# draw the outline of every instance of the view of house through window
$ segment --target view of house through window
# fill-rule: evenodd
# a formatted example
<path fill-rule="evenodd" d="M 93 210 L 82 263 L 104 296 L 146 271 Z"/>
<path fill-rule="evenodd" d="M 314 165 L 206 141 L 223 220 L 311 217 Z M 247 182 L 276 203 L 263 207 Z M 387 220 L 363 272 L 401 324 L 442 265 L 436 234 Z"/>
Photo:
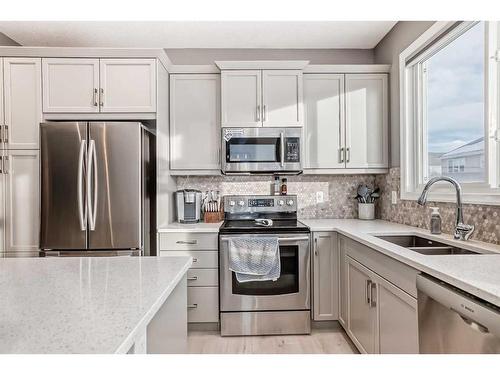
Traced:
<path fill-rule="evenodd" d="M 485 26 L 483 21 L 475 25 L 463 34 L 422 63 L 423 73 L 423 113 L 424 129 L 427 133 L 424 142 L 427 155 L 427 178 L 441 175 L 453 177 L 462 182 L 486 182 L 485 165 L 484 87 L 485 41 Z"/>

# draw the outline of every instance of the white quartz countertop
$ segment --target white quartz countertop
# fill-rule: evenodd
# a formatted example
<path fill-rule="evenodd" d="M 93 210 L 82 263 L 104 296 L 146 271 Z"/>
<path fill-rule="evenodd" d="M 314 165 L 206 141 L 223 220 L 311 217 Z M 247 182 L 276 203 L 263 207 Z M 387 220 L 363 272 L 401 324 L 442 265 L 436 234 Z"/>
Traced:
<path fill-rule="evenodd" d="M 364 244 L 419 270 L 451 284 L 500 307 L 500 246 L 472 240 L 466 241 L 456 241 L 449 235 L 431 235 L 427 230 L 380 220 L 368 221 L 353 219 L 321 219 L 319 220 L 300 220 L 305 224 L 309 226 L 312 231 L 335 231 Z M 484 253 L 480 255 L 423 255 L 375 237 L 374 235 L 390 235 L 414 234 L 441 242 Z"/>
<path fill-rule="evenodd" d="M 0 259 L 0 353 L 122 353 L 127 351 L 133 343 L 136 335 L 143 331 L 192 264 L 192 257 L 112 257 L 106 258 L 22 258 Z"/>
<path fill-rule="evenodd" d="M 222 221 L 217 223 L 204 223 L 204 222 L 189 224 L 184 224 L 176 222 L 168 224 L 167 226 L 159 229 L 158 230 L 159 233 L 185 232 L 210 233 L 218 233 L 219 229 L 223 222 Z"/>

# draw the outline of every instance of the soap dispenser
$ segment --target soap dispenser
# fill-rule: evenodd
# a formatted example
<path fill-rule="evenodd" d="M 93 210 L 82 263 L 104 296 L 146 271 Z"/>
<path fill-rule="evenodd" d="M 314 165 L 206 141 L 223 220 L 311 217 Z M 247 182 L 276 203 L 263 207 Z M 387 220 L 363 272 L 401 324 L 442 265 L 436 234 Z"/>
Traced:
<path fill-rule="evenodd" d="M 441 234 L 441 230 L 442 222 L 441 216 L 439 212 L 439 208 L 437 207 L 431 207 L 432 210 L 430 224 L 430 230 L 431 234 L 437 234 L 437 235 Z"/>

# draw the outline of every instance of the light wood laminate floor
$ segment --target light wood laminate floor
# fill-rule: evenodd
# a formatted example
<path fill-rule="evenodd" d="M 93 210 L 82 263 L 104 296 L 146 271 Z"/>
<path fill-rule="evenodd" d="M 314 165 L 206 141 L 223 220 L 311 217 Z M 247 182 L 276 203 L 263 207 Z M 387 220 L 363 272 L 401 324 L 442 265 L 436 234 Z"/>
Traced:
<path fill-rule="evenodd" d="M 311 335 L 258 336 L 232 337 L 221 337 L 219 331 L 190 331 L 188 334 L 188 349 L 190 354 L 352 354 L 358 352 L 345 333 L 342 328 L 338 327 L 330 328 L 313 329 Z"/>

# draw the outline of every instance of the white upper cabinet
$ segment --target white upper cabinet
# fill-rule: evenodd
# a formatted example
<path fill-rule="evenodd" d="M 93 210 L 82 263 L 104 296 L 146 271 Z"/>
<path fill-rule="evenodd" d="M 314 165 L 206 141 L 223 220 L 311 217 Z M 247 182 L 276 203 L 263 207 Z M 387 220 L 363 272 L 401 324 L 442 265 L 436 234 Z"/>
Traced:
<path fill-rule="evenodd" d="M 386 74 L 347 74 L 345 79 L 346 103 L 346 168 L 388 168 L 388 79 Z"/>
<path fill-rule="evenodd" d="M 5 177 L 5 252 L 10 253 L 9 256 L 16 256 L 27 255 L 26 252 L 36 252 L 39 248 L 39 220 L 40 216 L 39 207 L 39 194 L 40 190 L 39 177 L 39 150 L 12 150 L 5 152 L 3 167 L 3 173 Z"/>
<path fill-rule="evenodd" d="M 156 112 L 156 70 L 155 59 L 100 59 L 100 112 L 120 112 L 124 113 L 139 112 Z"/>
<path fill-rule="evenodd" d="M 75 59 L 58 58 L 42 59 L 43 81 L 43 111 L 55 113 L 86 113 L 99 112 L 99 101 L 98 97 L 99 83 L 99 59 L 86 59 L 74 58 Z"/>
<path fill-rule="evenodd" d="M 304 74 L 304 110 L 305 114 L 304 135 L 304 143 L 305 153 L 304 168 L 309 169 L 332 169 L 345 168 L 345 164 L 343 152 L 345 147 L 344 116 L 344 74 Z"/>
<path fill-rule="evenodd" d="M 229 70 L 221 72 L 221 87 L 222 97 L 221 101 L 222 127 L 259 127 L 263 126 L 274 127 L 284 127 L 303 126 L 303 82 L 302 71 L 298 70 Z"/>
<path fill-rule="evenodd" d="M 133 113 L 156 112 L 156 66 L 155 59 L 101 59 L 63 58 L 42 59 L 43 83 L 43 112 L 52 113 Z"/>
<path fill-rule="evenodd" d="M 171 153 L 170 163 L 171 170 L 213 170 L 220 174 L 220 160 L 219 156 L 220 144 L 220 120 L 219 116 L 220 78 L 219 74 L 170 74 L 170 137 Z"/>
<path fill-rule="evenodd" d="M 3 147 L 10 149 L 39 149 L 39 123 L 41 122 L 42 112 L 41 59 L 37 58 L 4 58 L 3 68 L 4 72 L 4 81 L 5 127 L 2 135 L 3 139 Z"/>
<path fill-rule="evenodd" d="M 262 120 L 263 126 L 274 127 L 291 127 L 303 125 L 303 80 L 302 71 L 296 70 L 264 70 L 262 73 Z"/>
<path fill-rule="evenodd" d="M 221 107 L 222 127 L 258 127 L 262 126 L 262 107 L 261 103 L 262 89 L 262 75 L 260 70 L 235 70 L 233 71 L 223 71 L 221 74 L 221 90 L 222 94 L 221 101 Z"/>

